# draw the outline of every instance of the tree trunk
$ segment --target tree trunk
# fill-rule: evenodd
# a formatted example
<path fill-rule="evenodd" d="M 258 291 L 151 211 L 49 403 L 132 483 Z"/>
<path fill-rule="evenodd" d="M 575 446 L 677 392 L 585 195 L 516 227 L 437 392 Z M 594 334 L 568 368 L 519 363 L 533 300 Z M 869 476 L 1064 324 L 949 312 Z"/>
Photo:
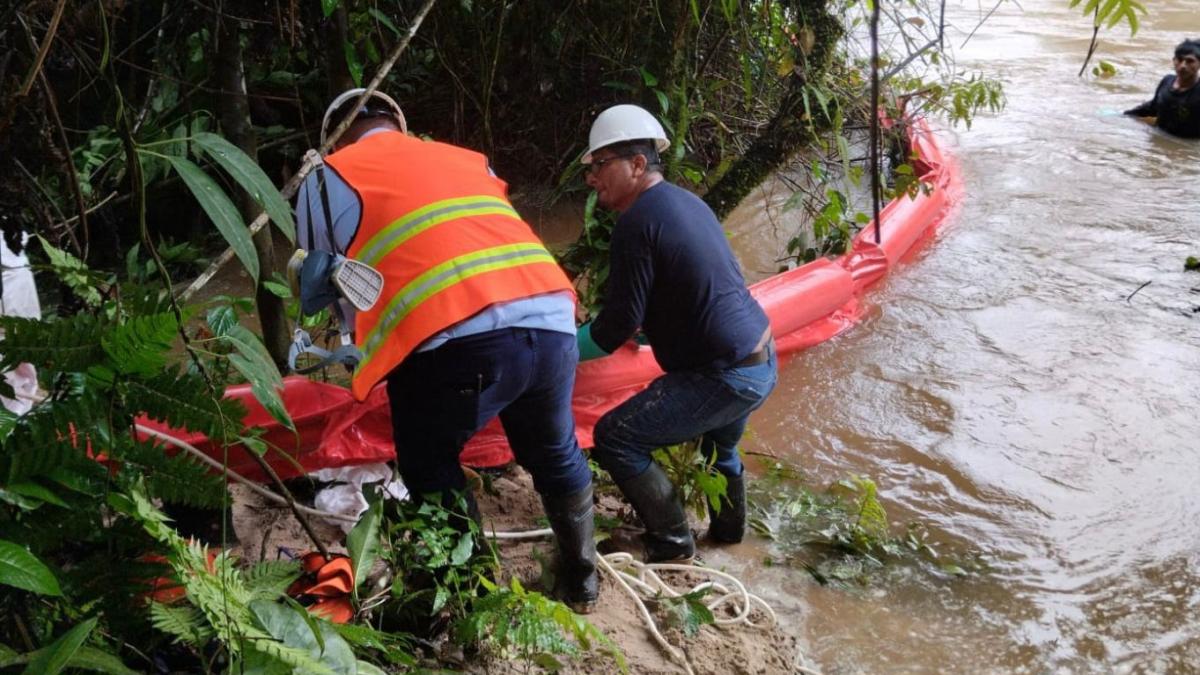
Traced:
<path fill-rule="evenodd" d="M 810 123 L 802 118 L 804 110 L 803 91 L 807 82 L 819 82 L 824 75 L 843 30 L 840 20 L 828 11 L 827 0 L 794 0 L 786 5 L 799 17 L 801 25 L 812 30 L 815 37 L 813 48 L 805 55 L 797 48 L 796 64 L 803 64 L 802 72 L 789 75 L 788 89 L 778 110 L 764 130 L 751 144 L 747 151 L 704 195 L 704 200 L 721 219 L 728 215 L 747 194 L 787 161 L 797 150 L 813 140 L 816 132 L 826 130 L 831 120 L 815 119 Z"/>
<path fill-rule="evenodd" d="M 326 57 L 328 92 L 330 100 L 347 90 L 353 88 L 355 84 L 346 61 L 345 46 L 349 39 L 348 34 L 348 25 L 346 11 L 343 4 L 339 4 L 333 13 L 323 23 L 324 40 L 326 45 Z"/>
<path fill-rule="evenodd" d="M 236 21 L 226 18 L 221 21 L 218 46 L 214 63 L 216 80 L 224 94 L 218 97 L 221 128 L 227 139 L 257 162 L 257 137 L 251 125 L 245 82 L 240 33 Z M 286 369 L 290 337 L 283 300 L 268 290 L 264 284 L 277 270 L 274 251 L 273 228 L 265 227 L 253 238 L 260 265 L 259 283 L 255 291 L 255 298 L 265 346 L 280 369 Z M 243 220 L 248 223 L 258 216 L 262 208 L 245 190 L 239 190 L 237 201 Z"/>

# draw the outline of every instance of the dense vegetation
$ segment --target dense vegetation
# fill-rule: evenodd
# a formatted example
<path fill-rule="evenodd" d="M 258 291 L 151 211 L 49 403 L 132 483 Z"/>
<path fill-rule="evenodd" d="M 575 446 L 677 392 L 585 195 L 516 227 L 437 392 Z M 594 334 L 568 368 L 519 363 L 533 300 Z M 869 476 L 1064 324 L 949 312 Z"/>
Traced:
<path fill-rule="evenodd" d="M 47 674 L 67 667 L 104 671 L 374 672 L 415 666 L 431 653 L 421 646 L 430 631 L 452 632 L 461 643 L 549 666 L 590 646 L 608 647 L 594 628 L 534 591 L 491 583 L 495 562 L 475 531 L 448 525 L 457 516 L 437 509 L 390 513 L 376 502 L 347 542 L 359 583 L 378 558 L 391 569 L 411 570 L 380 590 L 354 589 L 354 623 L 338 627 L 313 617 L 284 593 L 302 571 L 291 563 L 247 565 L 188 540 L 161 511 L 174 505 L 227 509 L 225 481 L 183 453 L 173 456 L 134 425 L 139 415 L 267 453 L 255 429 L 240 428 L 241 409 L 219 396 L 226 383 L 244 379 L 281 423 L 290 423 L 276 391 L 289 328 L 273 238 L 293 236 L 294 224 L 276 188 L 295 176 L 329 98 L 386 70 L 381 88 L 400 99 L 413 132 L 485 151 L 526 208 L 583 196 L 578 163 L 593 115 L 612 103 L 634 101 L 657 113 L 673 139 L 667 172 L 725 214 L 761 179 L 801 152 L 809 169 L 793 203 L 811 216 L 788 252 L 800 262 L 839 251 L 862 218 L 846 196 L 865 169 L 859 154 L 872 107 L 863 27 L 868 8 L 854 0 L 660 0 L 648 3 L 599 0 L 572 3 L 445 0 L 434 5 L 395 64 L 387 63 L 414 26 L 425 2 L 366 0 L 129 3 L 118 0 L 32 0 L 0 8 L 0 225 L 10 249 L 27 252 L 40 272 L 46 317 L 42 320 L 3 318 L 0 370 L 28 361 L 39 367 L 45 397 L 28 416 L 0 415 L 0 651 L 0 666 Z M 1002 103 L 996 83 L 958 73 L 942 47 L 936 7 L 897 1 L 884 4 L 883 112 L 936 110 L 959 122 Z M 181 301 L 177 280 L 194 275 L 206 254 L 228 243 L 258 286 L 254 299 L 218 298 L 204 307 Z M 602 283 L 606 225 L 588 206 L 587 234 L 563 261 L 582 275 L 589 300 Z M 184 591 L 169 604 L 148 580 L 171 577 Z M 265 209 L 273 225 L 253 237 L 245 225 Z M 251 309 L 261 318 L 261 339 L 238 322 Z M 902 151 L 892 159 L 899 178 L 908 159 Z M 888 194 L 916 189 L 901 178 Z"/>

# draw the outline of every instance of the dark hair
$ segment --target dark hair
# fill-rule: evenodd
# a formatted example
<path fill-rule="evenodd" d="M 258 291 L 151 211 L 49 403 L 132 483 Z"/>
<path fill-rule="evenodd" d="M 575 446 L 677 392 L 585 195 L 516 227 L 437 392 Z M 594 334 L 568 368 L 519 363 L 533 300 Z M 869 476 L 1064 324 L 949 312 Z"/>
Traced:
<path fill-rule="evenodd" d="M 641 155 L 645 157 L 647 162 L 647 170 L 664 172 L 664 165 L 657 150 L 655 140 L 651 139 L 637 139 L 639 140 L 623 141 L 606 147 L 619 156 L 632 156 Z"/>
<path fill-rule="evenodd" d="M 1200 39 L 1195 38 L 1186 39 L 1175 48 L 1175 58 L 1182 58 L 1188 55 L 1193 55 L 1200 59 Z"/>

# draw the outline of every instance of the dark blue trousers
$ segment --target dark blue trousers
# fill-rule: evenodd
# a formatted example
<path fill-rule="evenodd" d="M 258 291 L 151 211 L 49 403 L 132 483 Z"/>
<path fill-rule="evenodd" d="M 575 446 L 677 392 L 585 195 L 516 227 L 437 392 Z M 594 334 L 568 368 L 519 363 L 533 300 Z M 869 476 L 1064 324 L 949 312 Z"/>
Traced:
<path fill-rule="evenodd" d="M 464 489 L 465 483 L 458 456 L 469 439 L 498 414 L 517 462 L 531 473 L 537 492 L 547 496 L 568 495 L 587 487 L 592 477 L 576 438 L 571 399 L 579 353 L 574 335 L 538 329 L 506 328 L 452 340 L 432 350 L 412 354 L 387 377 L 398 470 L 408 488 L 418 494 Z"/>
<path fill-rule="evenodd" d="M 777 362 L 773 344 L 768 344 L 769 360 L 761 364 L 716 371 L 683 371 L 667 373 L 652 382 L 648 388 L 632 397 L 604 415 L 595 426 L 593 457 L 618 482 L 637 477 L 650 467 L 653 450 L 700 438 L 703 455 L 715 458 L 715 468 L 727 476 L 739 476 L 743 470 L 737 447 L 752 412 L 762 405 L 777 382 Z"/>

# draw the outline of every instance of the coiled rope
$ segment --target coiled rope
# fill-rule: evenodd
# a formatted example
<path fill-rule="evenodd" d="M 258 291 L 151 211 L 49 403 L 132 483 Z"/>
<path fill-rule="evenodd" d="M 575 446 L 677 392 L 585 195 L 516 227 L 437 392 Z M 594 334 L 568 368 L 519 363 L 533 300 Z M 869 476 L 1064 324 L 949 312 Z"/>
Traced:
<path fill-rule="evenodd" d="M 741 581 L 731 574 L 695 563 L 643 563 L 624 551 L 598 556 L 599 568 L 610 577 L 634 602 L 645 626 L 659 646 L 690 675 L 696 673 L 682 650 L 670 643 L 660 631 L 647 606 L 646 602 L 664 598 L 677 598 L 702 591 L 711 591 L 715 596 L 704 605 L 714 614 L 727 605 L 733 604 L 736 609 L 733 617 L 715 617 L 714 624 L 721 629 L 739 625 L 762 630 L 777 624 L 776 613 L 765 600 L 749 592 Z M 138 431 L 183 450 L 197 459 L 246 487 L 259 496 L 282 505 L 288 504 L 285 498 L 240 475 L 185 441 L 142 425 L 134 425 Z M 526 531 L 493 531 L 485 533 L 490 539 L 514 541 L 548 538 L 554 535 L 550 528 Z M 684 591 L 677 590 L 662 579 L 659 573 L 672 571 L 712 577 Z M 307 514 L 332 520 L 354 523 L 358 518 L 295 504 L 296 508 Z M 822 675 L 808 665 L 802 651 L 798 649 L 792 665 L 793 673 L 804 675 Z M 765 624 L 750 619 L 754 607 L 761 609 L 766 618 Z"/>

